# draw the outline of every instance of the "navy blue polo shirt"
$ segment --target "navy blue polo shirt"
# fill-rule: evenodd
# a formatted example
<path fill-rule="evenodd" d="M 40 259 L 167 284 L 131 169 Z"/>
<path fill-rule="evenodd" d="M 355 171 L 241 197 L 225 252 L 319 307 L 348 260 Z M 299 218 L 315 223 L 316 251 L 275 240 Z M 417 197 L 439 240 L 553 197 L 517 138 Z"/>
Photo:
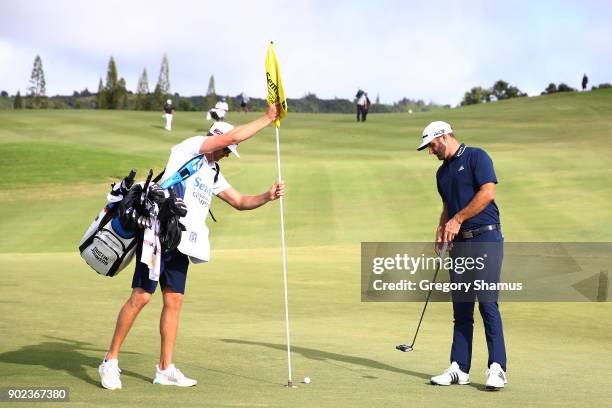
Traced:
<path fill-rule="evenodd" d="M 461 144 L 453 156 L 442 164 L 438 170 L 436 175 L 438 191 L 443 201 L 447 205 L 449 219 L 469 204 L 482 185 L 490 182 L 497 183 L 492 160 L 488 154 L 480 148 L 470 147 Z M 464 221 L 461 227 L 462 230 L 474 229 L 484 225 L 496 224 L 500 223 L 498 206 L 492 201 L 485 209 L 475 216 Z"/>

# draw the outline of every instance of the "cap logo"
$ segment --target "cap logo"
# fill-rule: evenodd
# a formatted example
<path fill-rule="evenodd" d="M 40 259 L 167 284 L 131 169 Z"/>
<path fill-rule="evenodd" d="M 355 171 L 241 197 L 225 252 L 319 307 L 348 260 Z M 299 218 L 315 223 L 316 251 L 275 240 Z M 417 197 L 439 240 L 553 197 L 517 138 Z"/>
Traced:
<path fill-rule="evenodd" d="M 220 129 L 216 128 L 213 131 L 214 134 L 217 135 L 222 135 L 223 133 Z"/>
<path fill-rule="evenodd" d="M 436 137 L 444 134 L 445 132 L 444 128 L 439 130 L 435 131 L 433 134 L 434 137 Z"/>

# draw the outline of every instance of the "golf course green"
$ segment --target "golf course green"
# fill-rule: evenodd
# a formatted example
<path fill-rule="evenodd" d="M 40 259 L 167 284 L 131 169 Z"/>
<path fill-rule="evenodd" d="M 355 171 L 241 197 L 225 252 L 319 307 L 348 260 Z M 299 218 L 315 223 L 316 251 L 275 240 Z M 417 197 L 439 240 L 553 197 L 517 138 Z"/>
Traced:
<path fill-rule="evenodd" d="M 130 292 L 132 265 L 112 279 L 97 275 L 78 257 L 78 240 L 105 203 L 108 187 L 135 167 L 141 180 L 149 169 L 162 170 L 172 146 L 190 136 L 206 133 L 209 125 L 203 112 L 177 112 L 172 132 L 165 131 L 159 112 L 76 110 L 0 110 L 0 288 L 0 387 L 69 387 L 70 407 L 119 406 L 152 407 L 408 407 L 546 407 L 608 406 L 610 397 L 608 372 L 612 364 L 612 303 L 501 303 L 508 356 L 508 387 L 497 393 L 485 393 L 486 345 L 480 316 L 476 313 L 471 385 L 444 387 L 429 386 L 429 378 L 447 368 L 452 334 L 452 304 L 435 302 L 429 306 L 414 353 L 399 353 L 394 346 L 411 340 L 423 303 L 360 303 L 360 242 L 365 241 L 432 241 L 441 206 L 435 183 L 436 157 L 416 151 L 423 127 L 433 120 L 449 121 L 459 141 L 484 148 L 493 158 L 498 178 L 497 199 L 506 242 L 612 242 L 612 89 L 527 98 L 412 114 L 371 114 L 365 123 L 356 123 L 354 115 L 290 114 L 281 125 L 281 157 L 286 188 L 285 211 L 289 302 L 295 389 L 288 389 L 278 201 L 253 211 L 237 212 L 218 199 L 211 206 L 218 223 L 210 221 L 212 257 L 210 264 L 191 265 L 175 355 L 176 366 L 200 383 L 189 389 L 151 385 L 159 353 L 158 323 L 161 300 L 158 292 L 139 317 L 125 343 L 121 360 L 123 390 L 111 392 L 100 387 L 97 369 L 112 336 L 117 313 Z M 271 126 L 240 146 L 241 160 L 231 156 L 219 163 L 227 180 L 243 194 L 263 193 L 275 180 L 277 171 L 274 130 Z M 259 115 L 229 112 L 227 120 L 239 125 Z M 300 383 L 308 375 L 312 384 Z"/>

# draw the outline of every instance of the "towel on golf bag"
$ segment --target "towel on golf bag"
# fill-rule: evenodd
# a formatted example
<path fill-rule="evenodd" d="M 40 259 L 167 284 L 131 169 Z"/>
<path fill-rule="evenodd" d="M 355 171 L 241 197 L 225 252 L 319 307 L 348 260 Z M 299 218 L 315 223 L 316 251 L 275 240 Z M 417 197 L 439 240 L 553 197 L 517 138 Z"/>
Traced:
<path fill-rule="evenodd" d="M 149 279 L 155 281 L 159 281 L 160 274 L 161 252 L 161 245 L 159 237 L 160 224 L 158 219 L 154 219 L 151 227 L 145 229 L 144 232 L 142 251 L 140 261 L 148 266 L 149 270 Z"/>

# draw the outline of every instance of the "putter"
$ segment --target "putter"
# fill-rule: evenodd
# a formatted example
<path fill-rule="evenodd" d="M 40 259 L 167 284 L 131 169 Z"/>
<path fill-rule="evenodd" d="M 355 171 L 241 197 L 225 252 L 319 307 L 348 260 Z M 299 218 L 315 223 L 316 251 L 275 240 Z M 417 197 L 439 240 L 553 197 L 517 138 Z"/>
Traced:
<path fill-rule="evenodd" d="M 414 346 L 427 306 L 430 299 L 433 288 L 430 288 L 422 311 L 418 325 L 411 344 L 410 345 L 404 344 L 397 345 L 396 349 L 403 352 L 409 352 L 414 350 Z M 433 276 L 432 283 L 435 283 L 437 276 L 443 262 L 443 256 L 447 250 L 449 243 L 445 242 L 442 247 L 439 255 L 440 261 Z"/>

